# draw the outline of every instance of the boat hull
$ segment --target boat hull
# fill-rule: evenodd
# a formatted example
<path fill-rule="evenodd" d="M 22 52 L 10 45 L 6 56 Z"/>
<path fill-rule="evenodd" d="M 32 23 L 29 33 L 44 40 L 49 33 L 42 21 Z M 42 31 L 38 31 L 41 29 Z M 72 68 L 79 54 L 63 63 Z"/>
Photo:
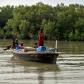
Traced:
<path fill-rule="evenodd" d="M 38 52 L 34 51 L 24 52 L 19 51 L 21 52 L 14 51 L 13 54 L 13 55 L 25 60 L 34 61 L 46 63 L 56 63 L 58 55 L 59 55 L 59 53 L 49 52 Z"/>

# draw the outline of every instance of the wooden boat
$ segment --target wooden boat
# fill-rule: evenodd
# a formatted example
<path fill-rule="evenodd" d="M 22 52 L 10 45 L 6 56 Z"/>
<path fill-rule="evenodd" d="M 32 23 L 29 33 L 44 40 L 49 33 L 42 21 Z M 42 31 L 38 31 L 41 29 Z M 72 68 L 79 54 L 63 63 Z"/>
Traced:
<path fill-rule="evenodd" d="M 13 55 L 18 57 L 24 59 L 32 61 L 42 62 L 49 63 L 56 63 L 57 59 L 57 58 L 59 54 L 58 52 L 50 52 L 46 51 L 44 52 L 30 51 L 25 52 L 22 50 L 20 51 L 13 51 Z"/>

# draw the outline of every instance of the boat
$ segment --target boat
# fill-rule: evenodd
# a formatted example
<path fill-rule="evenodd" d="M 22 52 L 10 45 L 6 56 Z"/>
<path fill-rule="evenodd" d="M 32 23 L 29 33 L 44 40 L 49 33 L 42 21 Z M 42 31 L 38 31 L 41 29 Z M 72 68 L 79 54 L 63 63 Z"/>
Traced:
<path fill-rule="evenodd" d="M 38 52 L 34 50 L 26 51 L 26 52 L 23 50 L 15 51 L 17 50 L 13 51 L 13 55 L 17 57 L 31 61 L 41 62 L 46 63 L 56 63 L 57 59 L 57 57 L 58 57 L 60 53 L 58 52 L 49 52 L 51 51 Z"/>

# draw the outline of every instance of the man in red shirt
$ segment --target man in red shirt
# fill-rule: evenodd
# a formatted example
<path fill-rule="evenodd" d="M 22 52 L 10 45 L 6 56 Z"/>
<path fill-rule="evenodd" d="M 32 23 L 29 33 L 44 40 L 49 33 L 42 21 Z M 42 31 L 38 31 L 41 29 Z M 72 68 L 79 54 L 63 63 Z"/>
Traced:
<path fill-rule="evenodd" d="M 44 34 L 43 29 L 40 29 L 40 32 L 38 34 L 38 46 L 43 46 L 44 44 Z"/>
<path fill-rule="evenodd" d="M 39 33 L 38 34 L 38 47 L 36 49 L 37 52 L 42 52 L 46 51 L 46 47 L 44 45 L 44 34 L 43 29 L 40 29 Z"/>

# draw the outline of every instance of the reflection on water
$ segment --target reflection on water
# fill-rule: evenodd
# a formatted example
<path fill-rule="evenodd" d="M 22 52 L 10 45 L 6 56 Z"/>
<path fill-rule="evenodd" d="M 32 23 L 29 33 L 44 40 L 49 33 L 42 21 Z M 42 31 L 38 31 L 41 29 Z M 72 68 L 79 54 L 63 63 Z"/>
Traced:
<path fill-rule="evenodd" d="M 58 83 L 59 81 L 59 80 L 62 82 L 57 84 L 83 84 L 84 80 L 84 54 L 65 54 L 61 56 L 60 56 L 57 62 L 58 62 L 59 68 L 61 69 L 59 73 L 57 74 L 58 76 L 58 80 L 59 78 Z"/>
<path fill-rule="evenodd" d="M 6 54 L 2 53 L 4 54 L 0 54 L 0 84 L 83 84 L 84 80 L 84 54 L 63 54 L 58 57 L 57 64 L 49 64 L 41 63 L 33 62 L 25 61 L 21 59 L 14 58 L 12 54 Z"/>
<path fill-rule="evenodd" d="M 47 84 L 49 81 L 49 84 L 55 84 L 56 80 L 56 72 L 60 70 L 59 69 L 57 65 L 53 64 L 46 64 L 42 63 L 30 62 L 18 59 L 13 58 L 13 55 L 11 54 L 0 54 L 0 84 Z"/>

